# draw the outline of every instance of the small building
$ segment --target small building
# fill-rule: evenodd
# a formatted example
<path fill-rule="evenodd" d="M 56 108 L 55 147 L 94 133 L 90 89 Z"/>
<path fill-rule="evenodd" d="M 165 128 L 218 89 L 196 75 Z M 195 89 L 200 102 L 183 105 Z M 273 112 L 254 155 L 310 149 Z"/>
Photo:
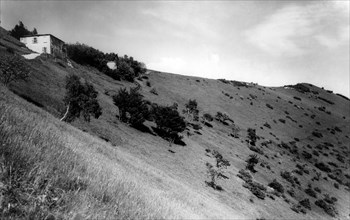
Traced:
<path fill-rule="evenodd" d="M 38 35 L 26 36 L 20 38 L 20 42 L 24 43 L 28 48 L 40 54 L 44 53 L 45 54 L 51 54 L 55 56 L 65 56 L 66 53 L 64 45 L 65 45 L 64 41 L 63 41 L 56 37 L 50 34 L 36 34 Z"/>

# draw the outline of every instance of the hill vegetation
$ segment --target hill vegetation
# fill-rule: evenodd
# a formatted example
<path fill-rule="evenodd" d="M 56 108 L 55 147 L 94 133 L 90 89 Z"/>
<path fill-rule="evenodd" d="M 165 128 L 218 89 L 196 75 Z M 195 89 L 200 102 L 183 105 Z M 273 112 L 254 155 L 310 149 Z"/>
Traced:
<path fill-rule="evenodd" d="M 131 57 L 119 57 L 115 54 L 109 55 L 85 45 L 75 44 L 68 60 L 46 56 L 24 61 L 31 73 L 25 81 L 19 80 L 0 86 L 0 134 L 1 164 L 4 170 L 0 180 L 2 200 L 0 211 L 3 217 L 44 219 L 50 216 L 64 219 L 79 216 L 86 218 L 159 219 L 312 219 L 347 218 L 349 214 L 350 171 L 349 132 L 350 127 L 349 100 L 319 87 L 305 83 L 280 87 L 266 87 L 255 84 L 222 79 L 216 80 L 185 76 L 148 70 L 138 71 L 136 66 L 143 66 L 137 60 L 133 66 Z M 74 93 L 75 89 L 90 94 L 97 111 L 87 111 L 92 117 L 86 120 L 77 116 L 68 123 L 59 120 L 65 114 L 69 101 L 79 96 Z M 16 56 L 5 49 L 7 45 L 15 49 L 14 54 L 23 54 L 16 46 L 7 41 L 0 52 L 9 56 Z M 71 89 L 67 87 L 66 78 L 73 75 L 77 79 Z M 116 61 L 117 69 L 113 70 L 107 67 L 107 61 Z M 76 105 L 84 112 L 89 98 Z M 134 73 L 130 77 L 122 72 L 124 67 Z"/>

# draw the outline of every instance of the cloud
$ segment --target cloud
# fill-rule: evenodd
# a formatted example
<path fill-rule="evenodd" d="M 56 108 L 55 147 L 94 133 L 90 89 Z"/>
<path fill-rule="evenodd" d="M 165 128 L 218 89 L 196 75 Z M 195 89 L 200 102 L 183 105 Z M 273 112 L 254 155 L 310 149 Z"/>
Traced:
<path fill-rule="evenodd" d="M 299 5 L 288 5 L 281 8 L 271 15 L 267 17 L 260 23 L 254 27 L 244 32 L 247 41 L 264 51 L 274 56 L 297 56 L 305 54 L 309 52 L 315 47 L 315 43 L 330 48 L 336 47 L 348 42 L 349 37 L 348 30 L 349 25 L 348 10 L 349 4 L 336 1 L 332 2 L 318 2 L 303 6 Z"/>

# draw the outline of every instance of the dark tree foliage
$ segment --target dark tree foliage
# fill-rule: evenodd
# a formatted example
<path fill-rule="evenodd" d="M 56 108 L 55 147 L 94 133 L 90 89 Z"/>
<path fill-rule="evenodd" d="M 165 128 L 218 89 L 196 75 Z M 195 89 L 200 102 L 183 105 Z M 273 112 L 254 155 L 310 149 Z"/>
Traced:
<path fill-rule="evenodd" d="M 84 84 L 80 82 L 80 78 L 75 75 L 69 75 L 66 79 L 66 95 L 64 101 L 67 106 L 67 111 L 65 115 L 61 120 L 69 121 L 73 121 L 75 119 L 80 117 L 81 113 L 86 121 L 90 121 L 90 117 L 91 115 L 97 118 L 102 114 L 102 110 L 97 100 L 98 92 L 94 89 L 93 85 L 86 82 Z"/>
<path fill-rule="evenodd" d="M 124 57 L 118 57 L 118 55 L 114 53 L 104 53 L 94 48 L 84 44 L 77 43 L 75 44 L 70 44 L 66 45 L 67 50 L 67 54 L 69 58 L 78 63 L 84 65 L 89 65 L 96 68 L 100 71 L 114 79 L 119 80 L 121 79 L 133 82 L 134 78 L 146 72 L 146 65 L 133 59 L 133 57 L 129 57 L 125 55 Z M 106 64 L 111 61 L 115 62 L 117 67 L 116 69 L 110 69 Z"/>
<path fill-rule="evenodd" d="M 252 155 L 249 155 L 249 158 L 246 160 L 247 164 L 246 168 L 252 171 L 253 172 L 255 172 L 254 168 L 255 166 L 259 161 L 259 159 L 256 154 Z"/>
<path fill-rule="evenodd" d="M 11 31 L 10 29 L 10 35 L 19 40 L 20 38 L 21 37 L 31 35 L 35 35 L 37 34 L 37 30 L 35 27 L 33 31 L 29 31 L 25 25 L 24 25 L 22 21 L 18 21 L 20 22 L 16 25 L 15 26 Z"/>
<path fill-rule="evenodd" d="M 153 118 L 156 124 L 157 124 L 157 128 L 160 132 L 161 130 L 161 135 L 165 138 L 174 141 L 182 138 L 177 134 L 184 131 L 186 127 L 186 123 L 183 117 L 180 115 L 175 106 L 161 106 L 154 104 L 152 107 L 152 112 Z"/>
<path fill-rule="evenodd" d="M 257 137 L 256 132 L 256 130 L 251 128 L 248 128 L 248 133 L 249 143 L 253 146 L 257 145 L 256 144 Z"/>
<path fill-rule="evenodd" d="M 125 88 L 121 88 L 118 92 L 118 94 L 114 96 L 113 97 L 114 104 L 118 107 L 119 111 L 119 117 L 121 121 L 129 123 L 133 126 L 137 128 L 141 127 L 144 121 L 149 118 L 149 110 L 147 104 L 145 100 L 143 100 L 143 96 L 135 89 L 130 89 L 129 93 Z"/>
<path fill-rule="evenodd" d="M 7 85 L 12 82 L 15 81 L 20 80 L 24 80 L 28 78 L 30 74 L 30 70 L 28 66 L 22 57 L 18 55 L 11 55 L 1 54 L 0 57 L 0 80 L 3 84 Z"/>

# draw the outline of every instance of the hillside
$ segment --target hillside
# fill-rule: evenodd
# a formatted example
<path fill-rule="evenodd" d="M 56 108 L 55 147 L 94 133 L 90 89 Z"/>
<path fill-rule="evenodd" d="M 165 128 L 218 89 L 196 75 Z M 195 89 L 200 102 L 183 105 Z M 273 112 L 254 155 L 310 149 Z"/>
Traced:
<path fill-rule="evenodd" d="M 344 219 L 349 217 L 350 159 L 349 155 L 350 101 L 329 91 L 306 83 L 290 86 L 271 88 L 253 84 L 232 81 L 207 79 L 153 71 L 138 78 L 135 83 L 114 80 L 94 68 L 80 65 L 72 61 L 73 69 L 63 60 L 41 56 L 27 62 L 33 71 L 28 80 L 10 84 L 9 90 L 1 86 L 1 119 L 0 124 L 2 155 L 9 146 L 16 146 L 20 150 L 11 152 L 32 161 L 34 167 L 43 169 L 56 157 L 53 167 L 74 180 L 83 179 L 85 187 L 65 191 L 65 209 L 45 207 L 44 212 L 70 219 L 76 212 L 85 218 L 112 218 L 221 219 L 328 219 L 332 217 L 314 203 L 326 194 L 337 199 L 334 203 L 338 213 L 335 218 Z M 138 87 L 145 99 L 158 104 L 171 105 L 176 102 L 181 113 L 189 99 L 197 100 L 200 117 L 205 113 L 215 116 L 219 111 L 233 120 L 223 123 L 215 119 L 207 125 L 200 122 L 201 128 L 191 126 L 183 133 L 185 146 L 170 144 L 157 135 L 139 131 L 119 121 L 116 116 L 118 110 L 111 97 L 120 88 Z M 92 83 L 99 93 L 98 97 L 103 113 L 99 119 L 93 119 L 88 123 L 80 119 L 69 124 L 58 121 L 64 112 L 65 78 L 70 72 Z M 261 159 L 251 174 L 254 181 L 266 186 L 275 179 L 283 185 L 286 192 L 282 195 L 270 191 L 264 199 L 258 199 L 237 174 L 247 166 L 246 159 L 254 153 Z M 215 190 L 204 182 L 208 180 L 206 163 L 215 164 L 212 151 L 217 151 L 232 164 L 224 172 L 225 178 L 217 180 L 223 191 Z M 247 144 L 249 128 L 256 129 L 256 148 Z M 305 214 L 296 208 L 298 203 L 306 198 L 310 200 L 311 210 L 305 209 Z M 316 199 L 305 192 L 309 184 L 316 193 Z M 280 176 L 285 171 L 290 172 L 293 180 Z M 232 128 L 239 128 L 238 137 L 232 137 Z M 55 179 L 50 168 L 43 174 Z M 144 124 L 152 130 L 153 122 L 148 121 Z M 73 172 L 68 172 L 70 163 L 74 164 Z M 37 198 L 45 193 L 38 188 Z M 61 156 L 66 163 L 59 163 Z M 28 184 L 34 182 L 28 176 Z M 43 163 L 36 162 L 38 157 Z M 73 202 L 66 198 L 74 198 Z M 187 117 L 188 122 L 194 123 Z"/>

